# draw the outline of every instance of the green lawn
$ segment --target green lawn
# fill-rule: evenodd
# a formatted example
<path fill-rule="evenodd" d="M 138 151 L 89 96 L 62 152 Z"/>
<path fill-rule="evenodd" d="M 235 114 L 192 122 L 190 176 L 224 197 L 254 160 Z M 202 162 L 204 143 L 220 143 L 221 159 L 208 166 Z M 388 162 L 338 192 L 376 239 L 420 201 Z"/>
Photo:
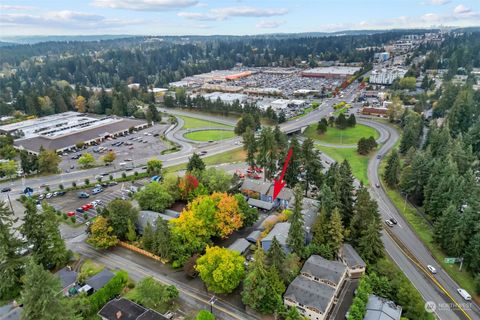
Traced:
<path fill-rule="evenodd" d="M 219 130 L 207 130 L 203 131 L 197 131 L 184 134 L 184 137 L 192 140 L 201 141 L 206 141 L 215 140 L 213 141 L 228 139 L 232 138 L 236 135 L 233 131 Z"/>
<path fill-rule="evenodd" d="M 467 272 L 464 267 L 460 272 L 458 264 L 453 265 L 444 263 L 444 258 L 447 257 L 438 245 L 433 241 L 433 230 L 429 223 L 422 216 L 417 213 L 416 209 L 407 202 L 405 207 L 405 202 L 398 190 L 391 189 L 386 184 L 382 184 L 385 190 L 399 212 L 401 212 L 404 218 L 405 218 L 416 234 L 432 254 L 441 266 L 459 285 L 465 289 L 475 298 L 475 288 L 474 279 L 471 273 Z M 380 171 L 382 174 L 386 165 L 386 161 L 382 161 Z M 478 295 L 475 300 L 479 301 Z"/>
<path fill-rule="evenodd" d="M 204 162 L 207 166 L 228 163 L 232 163 L 241 161 L 245 161 L 246 157 L 245 151 L 241 147 L 239 148 L 222 153 L 216 154 L 211 156 L 203 157 L 202 158 Z M 184 170 L 186 169 L 187 163 L 175 165 L 174 166 L 166 167 L 166 171 L 170 173 L 173 172 Z"/>
<path fill-rule="evenodd" d="M 185 116 L 177 116 L 185 121 L 183 128 L 186 129 L 195 128 L 212 127 L 231 128 L 232 126 L 227 125 L 216 122 L 208 121 L 194 118 Z"/>
<path fill-rule="evenodd" d="M 317 131 L 317 124 L 312 124 L 305 130 L 304 135 L 312 139 L 321 141 L 326 143 L 335 144 L 356 145 L 361 137 L 367 138 L 373 136 L 376 140 L 379 136 L 379 132 L 373 128 L 362 124 L 358 124 L 353 128 L 349 128 L 342 130 L 338 129 L 335 127 L 328 127 L 327 132 L 321 135 Z"/>
<path fill-rule="evenodd" d="M 358 154 L 355 148 L 341 148 L 327 147 L 316 145 L 316 148 L 323 152 L 332 158 L 339 163 L 346 159 L 348 160 L 351 167 L 353 175 L 362 182 L 367 186 L 369 182 L 367 174 L 368 164 L 369 160 L 369 156 L 363 156 Z"/>

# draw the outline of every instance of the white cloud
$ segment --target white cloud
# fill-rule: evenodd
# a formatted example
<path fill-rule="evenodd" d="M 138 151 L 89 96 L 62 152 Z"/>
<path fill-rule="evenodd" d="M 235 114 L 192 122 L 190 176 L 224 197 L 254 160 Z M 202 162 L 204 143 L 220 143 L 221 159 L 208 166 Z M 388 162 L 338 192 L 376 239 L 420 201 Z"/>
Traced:
<path fill-rule="evenodd" d="M 454 13 L 457 14 L 467 14 L 472 12 L 472 10 L 466 7 L 462 4 L 458 5 L 454 8 Z"/>
<path fill-rule="evenodd" d="M 98 7 L 110 8 L 117 9 L 125 9 L 141 11 L 161 11 L 188 7 L 197 5 L 200 2 L 196 0 L 93 0 L 92 5 Z"/>
<path fill-rule="evenodd" d="M 0 5 L 0 10 L 30 10 L 34 8 L 35 7 L 30 6 L 16 5 Z"/>
<path fill-rule="evenodd" d="M 56 11 L 41 14 L 0 14 L 0 26 L 22 26 L 53 27 L 69 29 L 89 29 L 122 27 L 129 24 L 136 24 L 140 22 L 137 20 L 131 20 L 125 21 L 117 19 L 110 19 L 100 15 L 66 10 Z"/>
<path fill-rule="evenodd" d="M 428 0 L 423 4 L 430 5 L 443 5 L 447 4 L 451 2 L 450 0 Z"/>
<path fill-rule="evenodd" d="M 286 22 L 284 21 L 266 20 L 261 20 L 263 21 L 259 21 L 256 25 L 256 28 L 266 29 L 271 28 L 276 28 L 284 24 Z"/>
<path fill-rule="evenodd" d="M 205 13 L 183 12 L 178 13 L 177 15 L 184 18 L 188 19 L 206 21 L 221 20 L 225 20 L 232 17 L 268 17 L 284 15 L 288 13 L 288 10 L 284 8 L 260 8 L 244 6 L 238 7 L 230 7 L 218 8 L 212 9 Z"/>

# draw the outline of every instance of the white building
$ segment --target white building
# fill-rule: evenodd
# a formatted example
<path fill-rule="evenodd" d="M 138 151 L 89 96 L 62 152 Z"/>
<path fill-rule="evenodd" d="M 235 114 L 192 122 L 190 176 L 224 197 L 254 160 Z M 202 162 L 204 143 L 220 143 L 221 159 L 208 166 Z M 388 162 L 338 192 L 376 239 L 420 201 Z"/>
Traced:
<path fill-rule="evenodd" d="M 385 68 L 383 69 L 373 70 L 371 74 L 369 79 L 369 83 L 376 84 L 387 85 L 391 85 L 395 79 L 401 78 L 405 77 L 404 76 L 407 72 L 408 71 L 402 68 Z"/>

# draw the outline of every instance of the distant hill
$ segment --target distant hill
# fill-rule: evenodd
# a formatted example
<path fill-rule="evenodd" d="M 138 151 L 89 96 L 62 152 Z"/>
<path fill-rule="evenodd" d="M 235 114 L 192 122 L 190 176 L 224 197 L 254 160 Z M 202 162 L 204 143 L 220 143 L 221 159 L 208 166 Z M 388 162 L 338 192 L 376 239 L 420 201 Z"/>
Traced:
<path fill-rule="evenodd" d="M 110 40 L 115 39 L 133 37 L 130 35 L 88 35 L 66 36 L 57 36 L 53 35 L 51 36 L 9 36 L 0 38 L 0 43 L 8 43 L 8 45 L 15 44 L 33 44 L 43 42 L 49 42 L 53 41 L 55 42 L 62 41 L 66 42 L 73 41 L 91 41 Z"/>

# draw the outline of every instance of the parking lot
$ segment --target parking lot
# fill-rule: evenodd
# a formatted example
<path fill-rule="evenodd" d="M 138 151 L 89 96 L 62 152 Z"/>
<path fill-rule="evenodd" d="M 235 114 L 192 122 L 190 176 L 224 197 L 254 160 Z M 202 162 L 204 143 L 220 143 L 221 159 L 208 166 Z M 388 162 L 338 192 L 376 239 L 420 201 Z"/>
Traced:
<path fill-rule="evenodd" d="M 65 195 L 53 197 L 46 199 L 47 203 L 53 206 L 57 210 L 61 211 L 63 213 L 73 212 L 76 219 L 76 224 L 81 224 L 88 220 L 96 217 L 98 209 L 107 205 L 113 200 L 118 198 L 125 199 L 128 197 L 128 192 L 131 184 L 129 181 L 124 183 L 119 183 L 115 185 L 108 186 L 105 184 L 100 193 L 94 195 L 92 191 L 95 187 L 67 192 Z M 100 203 L 95 207 L 84 210 L 84 212 L 77 211 L 77 208 L 83 208 L 81 207 L 94 202 L 95 201 Z M 85 192 L 89 194 L 89 198 L 80 198 L 78 196 L 81 192 Z"/>
<path fill-rule="evenodd" d="M 296 70 L 296 72 L 280 73 L 273 73 L 263 69 L 264 68 L 258 68 L 258 73 L 253 74 L 250 76 L 229 82 L 229 85 L 234 86 L 238 86 L 260 88 L 276 88 L 282 90 L 283 96 L 287 98 L 294 98 L 294 91 L 303 89 L 310 90 L 316 90 L 320 91 L 325 90 L 325 92 L 332 91 L 341 84 L 341 81 L 337 79 L 328 79 L 308 77 L 301 77 L 301 69 Z"/>
<path fill-rule="evenodd" d="M 116 159 L 111 164 L 115 169 L 121 165 L 134 167 L 136 161 L 141 161 L 158 156 L 161 151 L 168 148 L 160 138 L 161 134 L 168 128 L 168 124 L 156 124 L 149 128 L 123 136 L 107 139 L 101 143 L 91 146 L 87 146 L 80 150 L 68 152 L 61 155 L 62 159 L 60 167 L 63 172 L 67 172 L 78 169 L 78 159 L 81 154 L 89 153 L 94 156 L 97 165 L 103 165 L 101 158 L 109 151 L 113 151 L 116 155 Z"/>

